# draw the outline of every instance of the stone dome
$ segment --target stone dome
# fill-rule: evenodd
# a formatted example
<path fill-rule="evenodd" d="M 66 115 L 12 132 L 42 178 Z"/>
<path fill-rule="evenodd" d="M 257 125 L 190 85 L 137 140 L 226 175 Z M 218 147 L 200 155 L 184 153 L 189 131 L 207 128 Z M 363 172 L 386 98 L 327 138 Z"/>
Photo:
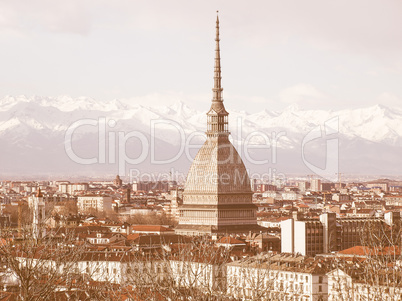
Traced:
<path fill-rule="evenodd" d="M 227 136 L 218 136 L 216 137 L 208 137 L 206 141 L 197 154 L 192 164 L 188 174 L 184 192 L 185 194 L 214 193 L 252 193 L 248 174 L 241 158 L 235 148 L 229 140 Z"/>

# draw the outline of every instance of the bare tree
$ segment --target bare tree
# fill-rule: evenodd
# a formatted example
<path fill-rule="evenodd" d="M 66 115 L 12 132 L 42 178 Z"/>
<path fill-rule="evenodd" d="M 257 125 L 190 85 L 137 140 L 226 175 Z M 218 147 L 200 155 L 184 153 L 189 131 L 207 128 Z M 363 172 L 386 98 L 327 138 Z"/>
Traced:
<path fill-rule="evenodd" d="M 154 213 L 150 214 L 142 215 L 144 214 L 137 214 L 130 216 L 127 220 L 128 223 L 133 224 L 144 224 L 163 225 L 176 226 L 177 224 L 177 220 L 163 212 L 164 213 L 158 214 Z"/>
<path fill-rule="evenodd" d="M 0 246 L 0 255 L 4 264 L 17 277 L 19 285 L 18 292 L 20 300 L 47 300 L 60 284 L 67 281 L 75 263 L 79 259 L 80 247 L 74 245 L 74 238 L 63 236 L 54 237 L 50 234 L 44 238 L 34 239 L 32 235 L 32 230 L 24 228 L 19 232 L 2 230 L 2 243 Z"/>
<path fill-rule="evenodd" d="M 353 258 L 337 257 L 333 265 L 333 269 L 328 275 L 329 278 L 330 300 L 402 300 L 402 273 L 400 269 L 400 263 L 402 259 L 400 251 L 401 235 L 399 224 L 393 224 L 390 226 L 386 224 L 376 224 L 367 222 L 362 230 L 361 243 L 361 247 L 355 247 L 355 250 L 360 250 L 359 254 L 354 254 Z"/>
<path fill-rule="evenodd" d="M 198 238 L 189 243 L 167 244 L 163 248 L 148 250 L 141 250 L 130 254 L 131 258 L 127 262 L 124 269 L 124 280 L 122 289 L 127 288 L 127 294 L 134 298 L 142 300 L 222 300 L 226 292 L 226 285 L 225 264 L 230 260 L 228 250 L 216 248 L 206 239 Z"/>

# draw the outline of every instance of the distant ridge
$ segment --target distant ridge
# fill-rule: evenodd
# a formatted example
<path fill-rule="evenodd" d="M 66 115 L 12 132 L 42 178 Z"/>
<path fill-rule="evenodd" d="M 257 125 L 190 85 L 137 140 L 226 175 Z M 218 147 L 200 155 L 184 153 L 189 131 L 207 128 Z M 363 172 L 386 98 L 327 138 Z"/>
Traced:
<path fill-rule="evenodd" d="M 85 97 L 73 98 L 66 96 L 57 97 L 23 96 L 6 96 L 0 100 L 0 175 L 38 173 L 81 174 L 106 172 L 117 173 L 117 164 L 103 164 L 82 166 L 71 161 L 64 151 L 64 136 L 68 127 L 78 120 L 87 119 L 97 120 L 103 117 L 115 120 L 116 124 L 114 128 L 107 127 L 107 131 L 124 132 L 137 131 L 142 133 L 148 138 L 155 133 L 156 157 L 160 159 L 173 157 L 180 149 L 180 134 L 174 124 L 180 126 L 187 137 L 196 131 L 205 132 L 206 117 L 205 113 L 192 109 L 182 102 L 178 102 L 171 106 L 149 107 L 117 99 L 109 102 L 104 102 Z M 371 107 L 336 111 L 314 110 L 302 110 L 295 106 L 291 106 L 281 111 L 264 111 L 252 114 L 242 112 L 230 111 L 230 129 L 235 147 L 239 148 L 250 134 L 260 132 L 250 142 L 264 141 L 261 132 L 271 139 L 274 132 L 287 133 L 278 138 L 276 164 L 272 163 L 272 148 L 251 151 L 250 160 L 240 151 L 247 168 L 252 172 L 265 172 L 270 168 L 274 168 L 279 172 L 310 173 L 301 160 L 301 142 L 308 132 L 334 117 L 339 117 L 339 129 L 340 167 L 343 172 L 373 174 L 400 174 L 402 143 L 402 110 L 398 108 L 389 108 L 379 104 Z M 73 148 L 79 155 L 93 157 L 97 155 L 98 136 L 96 127 L 87 125 L 76 131 L 73 137 Z M 183 155 L 178 161 L 164 165 L 152 165 L 149 156 L 146 161 L 135 167 L 145 171 L 153 171 L 168 170 L 171 166 L 186 173 L 191 162 Z M 325 151 L 325 140 L 309 143 L 307 158 L 318 164 L 322 164 Z M 142 151 L 139 142 L 133 140 L 127 144 L 128 155 L 135 158 Z M 268 158 L 271 163 L 262 165 L 252 164 L 251 160 Z M 150 131 L 151 120 L 159 120 L 155 132 Z M 191 139 L 191 145 L 203 139 L 199 136 Z M 241 138 L 239 132 L 237 124 L 241 124 Z M 162 120 L 171 120 L 170 125 Z M 206 106 L 210 99 L 205 99 Z"/>

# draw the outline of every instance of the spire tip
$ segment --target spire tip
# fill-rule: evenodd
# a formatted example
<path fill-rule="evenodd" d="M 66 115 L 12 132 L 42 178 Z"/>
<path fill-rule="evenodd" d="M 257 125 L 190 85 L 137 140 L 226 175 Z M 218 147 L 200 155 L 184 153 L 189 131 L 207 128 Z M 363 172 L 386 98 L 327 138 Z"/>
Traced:
<path fill-rule="evenodd" d="M 216 26 L 216 35 L 215 39 L 216 43 L 215 54 L 214 78 L 213 99 L 213 101 L 217 101 L 222 102 L 222 90 L 223 90 L 221 86 L 221 72 L 220 57 L 220 53 L 219 40 L 220 42 L 219 33 L 219 18 L 217 15 Z M 217 13 L 219 12 L 218 10 Z"/>

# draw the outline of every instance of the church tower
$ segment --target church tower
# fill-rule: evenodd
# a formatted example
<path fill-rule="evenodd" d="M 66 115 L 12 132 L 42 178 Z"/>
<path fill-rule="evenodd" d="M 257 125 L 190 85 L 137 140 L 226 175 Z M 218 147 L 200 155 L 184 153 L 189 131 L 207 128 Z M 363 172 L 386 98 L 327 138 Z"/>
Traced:
<path fill-rule="evenodd" d="M 186 235 L 245 233 L 258 228 L 256 217 L 256 207 L 252 202 L 252 193 L 249 176 L 241 158 L 229 140 L 228 119 L 228 114 L 223 103 L 223 89 L 221 85 L 220 43 L 219 32 L 219 20 L 217 16 L 216 25 L 216 42 L 214 72 L 214 82 L 212 103 L 207 115 L 207 139 L 197 154 L 189 171 L 183 194 L 183 203 L 180 209 L 179 224 L 176 229 L 176 233 Z"/>
<path fill-rule="evenodd" d="M 45 218 L 45 204 L 43 199 L 43 195 L 40 188 L 38 188 L 36 195 L 32 196 L 30 201 L 29 202 L 30 207 L 32 207 L 33 216 L 32 225 L 33 234 L 33 238 L 36 239 L 42 238 L 45 233 L 45 231 L 43 227 L 43 223 Z"/>

